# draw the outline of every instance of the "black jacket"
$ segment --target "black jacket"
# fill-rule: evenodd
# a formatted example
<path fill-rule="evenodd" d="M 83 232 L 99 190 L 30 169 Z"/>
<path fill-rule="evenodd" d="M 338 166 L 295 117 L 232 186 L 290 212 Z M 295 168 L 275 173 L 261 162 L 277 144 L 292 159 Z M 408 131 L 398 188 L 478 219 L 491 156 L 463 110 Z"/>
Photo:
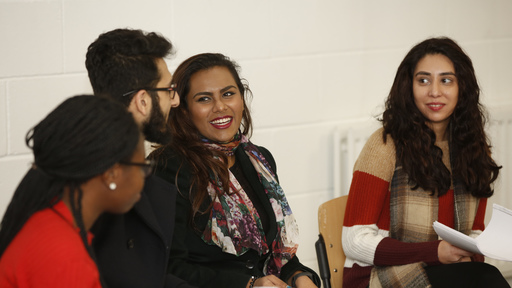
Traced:
<path fill-rule="evenodd" d="M 169 266 L 170 272 L 194 285 L 202 287 L 227 288 L 241 288 L 246 286 L 251 276 L 263 276 L 263 265 L 269 254 L 259 256 L 255 250 L 251 250 L 240 256 L 225 253 L 218 246 L 206 244 L 195 230 L 188 224 L 191 207 L 189 199 L 189 191 L 191 183 L 190 167 L 187 161 L 183 162 L 170 149 L 166 149 L 160 156 L 155 174 L 172 183 L 177 175 L 179 194 L 177 198 L 176 215 L 176 226 L 171 248 L 171 254 Z M 270 218 L 270 227 L 266 237 L 269 245 L 277 234 L 277 225 L 273 210 L 255 170 L 248 157 L 242 149 L 237 149 L 235 154 L 245 176 L 263 204 L 265 210 Z M 300 270 L 311 272 L 314 276 L 314 281 L 320 286 L 320 280 L 314 271 L 300 263 L 297 257 L 293 257 L 287 264 L 283 266 L 280 277 L 284 282 L 295 272 Z M 204 230 L 210 214 L 206 214 L 195 219 L 196 224 L 200 231 Z M 269 151 L 262 147 L 258 148 L 276 172 L 275 162 Z"/>
<path fill-rule="evenodd" d="M 91 230 L 94 236 L 92 245 L 96 255 L 98 267 L 101 275 L 108 288 L 151 287 L 158 287 L 193 288 L 184 281 L 166 272 L 174 227 L 176 188 L 167 182 L 155 176 L 150 176 L 146 180 L 143 192 L 141 194 L 141 198 L 130 211 L 122 215 L 104 213 L 96 222 Z"/>

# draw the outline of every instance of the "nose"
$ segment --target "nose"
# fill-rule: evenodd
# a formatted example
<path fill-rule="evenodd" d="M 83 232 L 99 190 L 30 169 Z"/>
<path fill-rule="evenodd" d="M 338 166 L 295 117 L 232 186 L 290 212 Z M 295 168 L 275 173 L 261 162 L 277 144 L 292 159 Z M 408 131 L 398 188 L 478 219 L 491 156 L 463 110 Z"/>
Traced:
<path fill-rule="evenodd" d="M 434 97 L 438 97 L 441 96 L 442 92 L 441 91 L 441 87 L 440 83 L 434 82 L 430 87 L 430 96 Z"/>
<path fill-rule="evenodd" d="M 213 112 L 218 113 L 220 113 L 226 110 L 227 109 L 227 105 L 221 100 L 216 100 L 213 108 Z"/>

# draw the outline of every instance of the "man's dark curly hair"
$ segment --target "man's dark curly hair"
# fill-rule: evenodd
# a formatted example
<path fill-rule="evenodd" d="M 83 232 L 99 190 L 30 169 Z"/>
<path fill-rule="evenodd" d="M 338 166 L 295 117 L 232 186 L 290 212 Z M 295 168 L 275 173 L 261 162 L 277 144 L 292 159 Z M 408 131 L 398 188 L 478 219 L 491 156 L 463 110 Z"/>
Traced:
<path fill-rule="evenodd" d="M 154 88 L 159 81 L 160 77 L 156 61 L 161 58 L 164 58 L 171 54 L 173 47 L 170 41 L 156 33 L 146 33 L 140 30 L 124 29 L 117 29 L 101 34 L 88 48 L 85 62 L 91 84 L 95 95 L 104 96 L 108 96 L 128 106 L 133 95 L 122 97 L 123 94 L 132 90 L 144 87 Z"/>
<path fill-rule="evenodd" d="M 390 134 L 396 147 L 397 159 L 408 174 L 411 184 L 433 193 L 437 192 L 439 196 L 445 194 L 450 188 L 452 177 L 464 185 L 467 192 L 477 197 L 489 197 L 493 195 L 491 184 L 497 179 L 501 166 L 498 166 L 492 158 L 489 142 L 484 129 L 486 121 L 486 115 L 484 107 L 479 102 L 480 91 L 471 60 L 456 42 L 446 37 L 428 39 L 418 44 L 411 49 L 398 68 L 391 90 L 385 104 L 385 110 L 381 119 L 384 128 L 383 137 L 386 142 L 386 135 Z M 454 67 L 459 89 L 458 101 L 450 120 L 448 129 L 449 133 L 449 141 L 452 176 L 442 161 L 442 150 L 435 145 L 436 139 L 435 133 L 427 125 L 428 120 L 415 105 L 413 93 L 413 75 L 417 64 L 424 56 L 442 54 L 450 59 Z"/>

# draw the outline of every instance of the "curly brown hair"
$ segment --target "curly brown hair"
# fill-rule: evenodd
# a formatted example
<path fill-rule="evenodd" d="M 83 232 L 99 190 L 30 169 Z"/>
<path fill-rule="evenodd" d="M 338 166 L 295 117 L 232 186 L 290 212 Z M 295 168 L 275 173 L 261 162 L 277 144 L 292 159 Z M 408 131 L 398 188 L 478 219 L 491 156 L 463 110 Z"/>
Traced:
<path fill-rule="evenodd" d="M 393 138 L 397 153 L 397 159 L 402 165 L 415 189 L 420 187 L 433 193 L 437 192 L 439 196 L 445 194 L 450 188 L 452 177 L 464 185 L 467 192 L 477 197 L 491 197 L 494 192 L 491 185 L 498 177 L 501 166 L 497 165 L 491 156 L 491 148 L 484 129 L 486 121 L 486 111 L 479 101 L 480 92 L 471 59 L 467 56 L 458 44 L 450 38 L 441 37 L 428 39 L 413 47 L 407 54 L 398 68 L 391 90 L 385 104 L 385 110 L 381 120 L 384 128 L 383 137 L 385 142 L 387 133 Z M 438 54 L 444 55 L 452 61 L 457 79 L 459 88 L 458 102 L 453 113 L 450 117 L 449 129 L 449 138 L 450 156 L 453 176 L 443 163 L 441 149 L 435 145 L 436 139 L 434 131 L 425 124 L 429 121 L 420 111 L 414 103 L 413 88 L 413 74 L 417 64 L 424 56 Z"/>

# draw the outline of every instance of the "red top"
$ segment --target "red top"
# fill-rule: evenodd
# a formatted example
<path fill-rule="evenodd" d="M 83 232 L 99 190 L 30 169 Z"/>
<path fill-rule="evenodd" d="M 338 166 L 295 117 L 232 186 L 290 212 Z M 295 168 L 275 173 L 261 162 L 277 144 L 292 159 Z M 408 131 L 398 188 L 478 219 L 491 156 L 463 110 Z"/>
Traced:
<path fill-rule="evenodd" d="M 0 287 L 6 288 L 11 287 L 50 287 L 54 288 L 61 287 L 88 287 L 101 287 L 98 270 L 94 262 L 89 255 L 79 235 L 78 230 L 74 227 L 71 213 L 65 204 L 61 201 L 53 207 L 41 210 L 32 215 L 7 248 L 0 260 Z M 92 234 L 88 233 L 89 244 L 92 238 Z"/>

